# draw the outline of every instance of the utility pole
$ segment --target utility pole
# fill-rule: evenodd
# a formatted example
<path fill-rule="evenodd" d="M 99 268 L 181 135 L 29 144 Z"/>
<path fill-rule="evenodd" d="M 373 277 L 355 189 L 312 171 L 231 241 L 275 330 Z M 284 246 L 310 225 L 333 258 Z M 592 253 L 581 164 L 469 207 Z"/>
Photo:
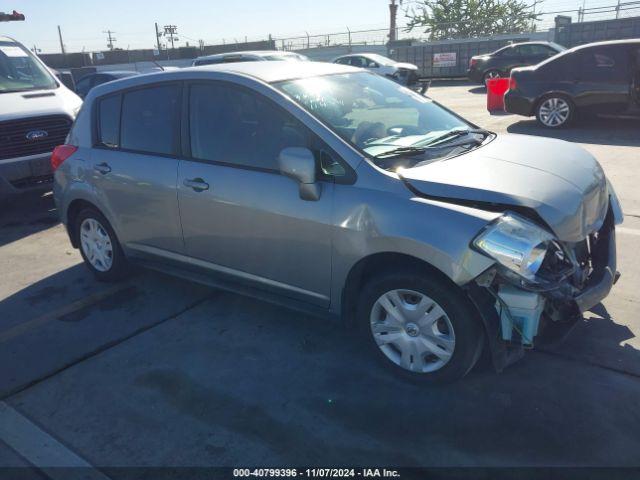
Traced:
<path fill-rule="evenodd" d="M 113 50 L 114 48 L 114 43 L 116 40 L 117 39 L 111 35 L 116 32 L 114 32 L 110 30 L 106 30 L 108 31 L 103 31 L 103 33 L 107 34 L 107 48 L 108 46 L 109 50 Z"/>
<path fill-rule="evenodd" d="M 66 53 L 62 37 L 60 25 L 57 26 L 59 37 L 60 45 L 62 54 L 65 55 Z"/>
<path fill-rule="evenodd" d="M 173 51 L 174 47 L 174 42 L 180 40 L 175 36 L 177 33 L 177 28 L 179 28 L 175 25 L 165 25 L 164 28 L 164 35 L 169 37 L 169 41 L 171 42 L 171 48 Z"/>
<path fill-rule="evenodd" d="M 397 40 L 397 29 L 396 24 L 398 5 L 398 1 L 401 3 L 403 0 L 391 0 L 391 3 L 389 4 L 390 18 L 390 24 L 388 38 L 389 36 L 389 42 L 393 42 Z"/>
<path fill-rule="evenodd" d="M 161 52 L 161 49 L 160 38 L 162 34 L 159 31 L 157 21 L 155 24 L 155 31 L 157 48 L 158 52 Z"/>
<path fill-rule="evenodd" d="M 615 10 L 616 12 L 616 19 L 620 18 L 619 17 L 620 9 L 620 5 L 621 1 L 619 0 L 618 0 L 617 5 Z"/>
<path fill-rule="evenodd" d="M 36 55 L 38 55 L 41 51 L 41 49 L 37 48 L 38 47 L 34 44 L 32 49 L 30 50 Z"/>

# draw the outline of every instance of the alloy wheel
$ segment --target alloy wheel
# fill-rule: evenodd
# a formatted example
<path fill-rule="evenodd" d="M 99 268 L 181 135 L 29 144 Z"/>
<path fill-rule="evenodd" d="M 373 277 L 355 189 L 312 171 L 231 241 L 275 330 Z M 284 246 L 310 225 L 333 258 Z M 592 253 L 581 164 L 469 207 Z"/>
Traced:
<path fill-rule="evenodd" d="M 93 218 L 85 218 L 80 225 L 80 238 L 82 250 L 88 262 L 97 270 L 101 272 L 105 272 L 109 270 L 113 263 L 113 248 L 111 239 L 107 231 L 99 221 Z"/>
<path fill-rule="evenodd" d="M 552 97 L 543 101 L 539 108 L 539 119 L 545 126 L 552 127 L 558 127 L 566 123 L 569 117 L 571 111 L 568 102 L 562 98 Z"/>
<path fill-rule="evenodd" d="M 370 315 L 370 327 L 374 340 L 382 352 L 389 360 L 406 370 L 419 373 L 430 373 L 440 369 L 450 361 L 455 348 L 455 336 L 452 324 L 444 309 L 430 297 L 422 293 L 411 290 L 397 289 L 385 293 L 374 303 Z"/>

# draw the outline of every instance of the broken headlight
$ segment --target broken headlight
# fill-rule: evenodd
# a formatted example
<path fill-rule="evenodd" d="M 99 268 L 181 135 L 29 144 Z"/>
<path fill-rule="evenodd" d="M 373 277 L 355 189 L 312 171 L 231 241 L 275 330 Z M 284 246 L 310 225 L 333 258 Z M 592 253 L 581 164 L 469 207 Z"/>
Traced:
<path fill-rule="evenodd" d="M 529 281 L 535 281 L 535 277 L 543 262 L 551 243 L 554 239 L 552 234 L 526 219 L 511 212 L 507 212 L 481 232 L 474 241 L 473 245 L 482 252 L 495 260 L 501 265 Z"/>

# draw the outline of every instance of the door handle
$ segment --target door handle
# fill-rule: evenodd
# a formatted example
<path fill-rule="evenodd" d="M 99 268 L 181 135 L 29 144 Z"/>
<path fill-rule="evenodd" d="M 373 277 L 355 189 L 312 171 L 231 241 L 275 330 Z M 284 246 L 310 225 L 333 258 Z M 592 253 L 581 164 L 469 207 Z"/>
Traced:
<path fill-rule="evenodd" d="M 183 184 L 187 187 L 192 189 L 197 192 L 199 192 L 204 191 L 209 189 L 209 184 L 204 181 L 203 179 L 199 178 L 196 178 L 192 179 L 188 179 L 184 180 Z"/>
<path fill-rule="evenodd" d="M 106 174 L 112 171 L 111 167 L 106 163 L 104 162 L 94 166 L 94 169 L 98 172 L 102 174 Z"/>

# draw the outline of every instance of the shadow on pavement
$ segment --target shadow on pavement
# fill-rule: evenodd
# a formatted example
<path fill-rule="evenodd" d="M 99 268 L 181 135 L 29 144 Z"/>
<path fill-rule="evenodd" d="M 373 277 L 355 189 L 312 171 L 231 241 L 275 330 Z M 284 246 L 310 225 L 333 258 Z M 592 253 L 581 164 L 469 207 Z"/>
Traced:
<path fill-rule="evenodd" d="M 0 247 L 51 227 L 59 223 L 58 217 L 51 192 L 31 192 L 0 198 Z"/>
<path fill-rule="evenodd" d="M 514 133 L 547 137 L 565 140 L 578 143 L 623 146 L 640 146 L 640 120 L 633 119 L 587 118 L 576 122 L 572 125 L 566 128 L 556 130 L 543 127 L 534 119 L 522 120 L 512 124 L 506 129 L 510 133 Z"/>
<path fill-rule="evenodd" d="M 483 94 L 483 95 L 487 93 L 487 90 L 485 86 L 483 85 L 481 86 L 477 86 L 469 89 L 468 92 L 474 94 Z"/>
<path fill-rule="evenodd" d="M 99 283 L 83 264 L 79 263 L 33 283 L 0 301 L 0 397 L 19 389 L 112 345 L 121 340 L 160 323 L 196 305 L 216 292 L 209 288 L 151 271 L 135 270 L 127 280 L 115 283 Z"/>
<path fill-rule="evenodd" d="M 228 293 L 221 293 L 181 315 L 10 399 L 12 405 L 35 421 L 44 422 L 50 432 L 88 456 L 95 465 L 273 465 L 292 464 L 333 466 L 341 464 L 444 465 L 629 465 L 637 460 L 638 436 L 637 396 L 640 392 L 636 379 L 534 352 L 499 375 L 487 370 L 477 370 L 457 384 L 433 388 L 406 383 L 374 362 L 362 342 L 333 323 L 319 321 L 281 308 Z"/>
<path fill-rule="evenodd" d="M 625 341 L 635 338 L 635 334 L 625 325 L 618 324 L 611 316 L 603 304 L 599 304 L 584 315 L 583 321 L 579 322 L 564 341 L 550 348 L 545 348 L 544 351 L 560 355 L 564 357 L 589 363 L 640 377 L 640 351 L 629 344 L 624 344 Z"/>

